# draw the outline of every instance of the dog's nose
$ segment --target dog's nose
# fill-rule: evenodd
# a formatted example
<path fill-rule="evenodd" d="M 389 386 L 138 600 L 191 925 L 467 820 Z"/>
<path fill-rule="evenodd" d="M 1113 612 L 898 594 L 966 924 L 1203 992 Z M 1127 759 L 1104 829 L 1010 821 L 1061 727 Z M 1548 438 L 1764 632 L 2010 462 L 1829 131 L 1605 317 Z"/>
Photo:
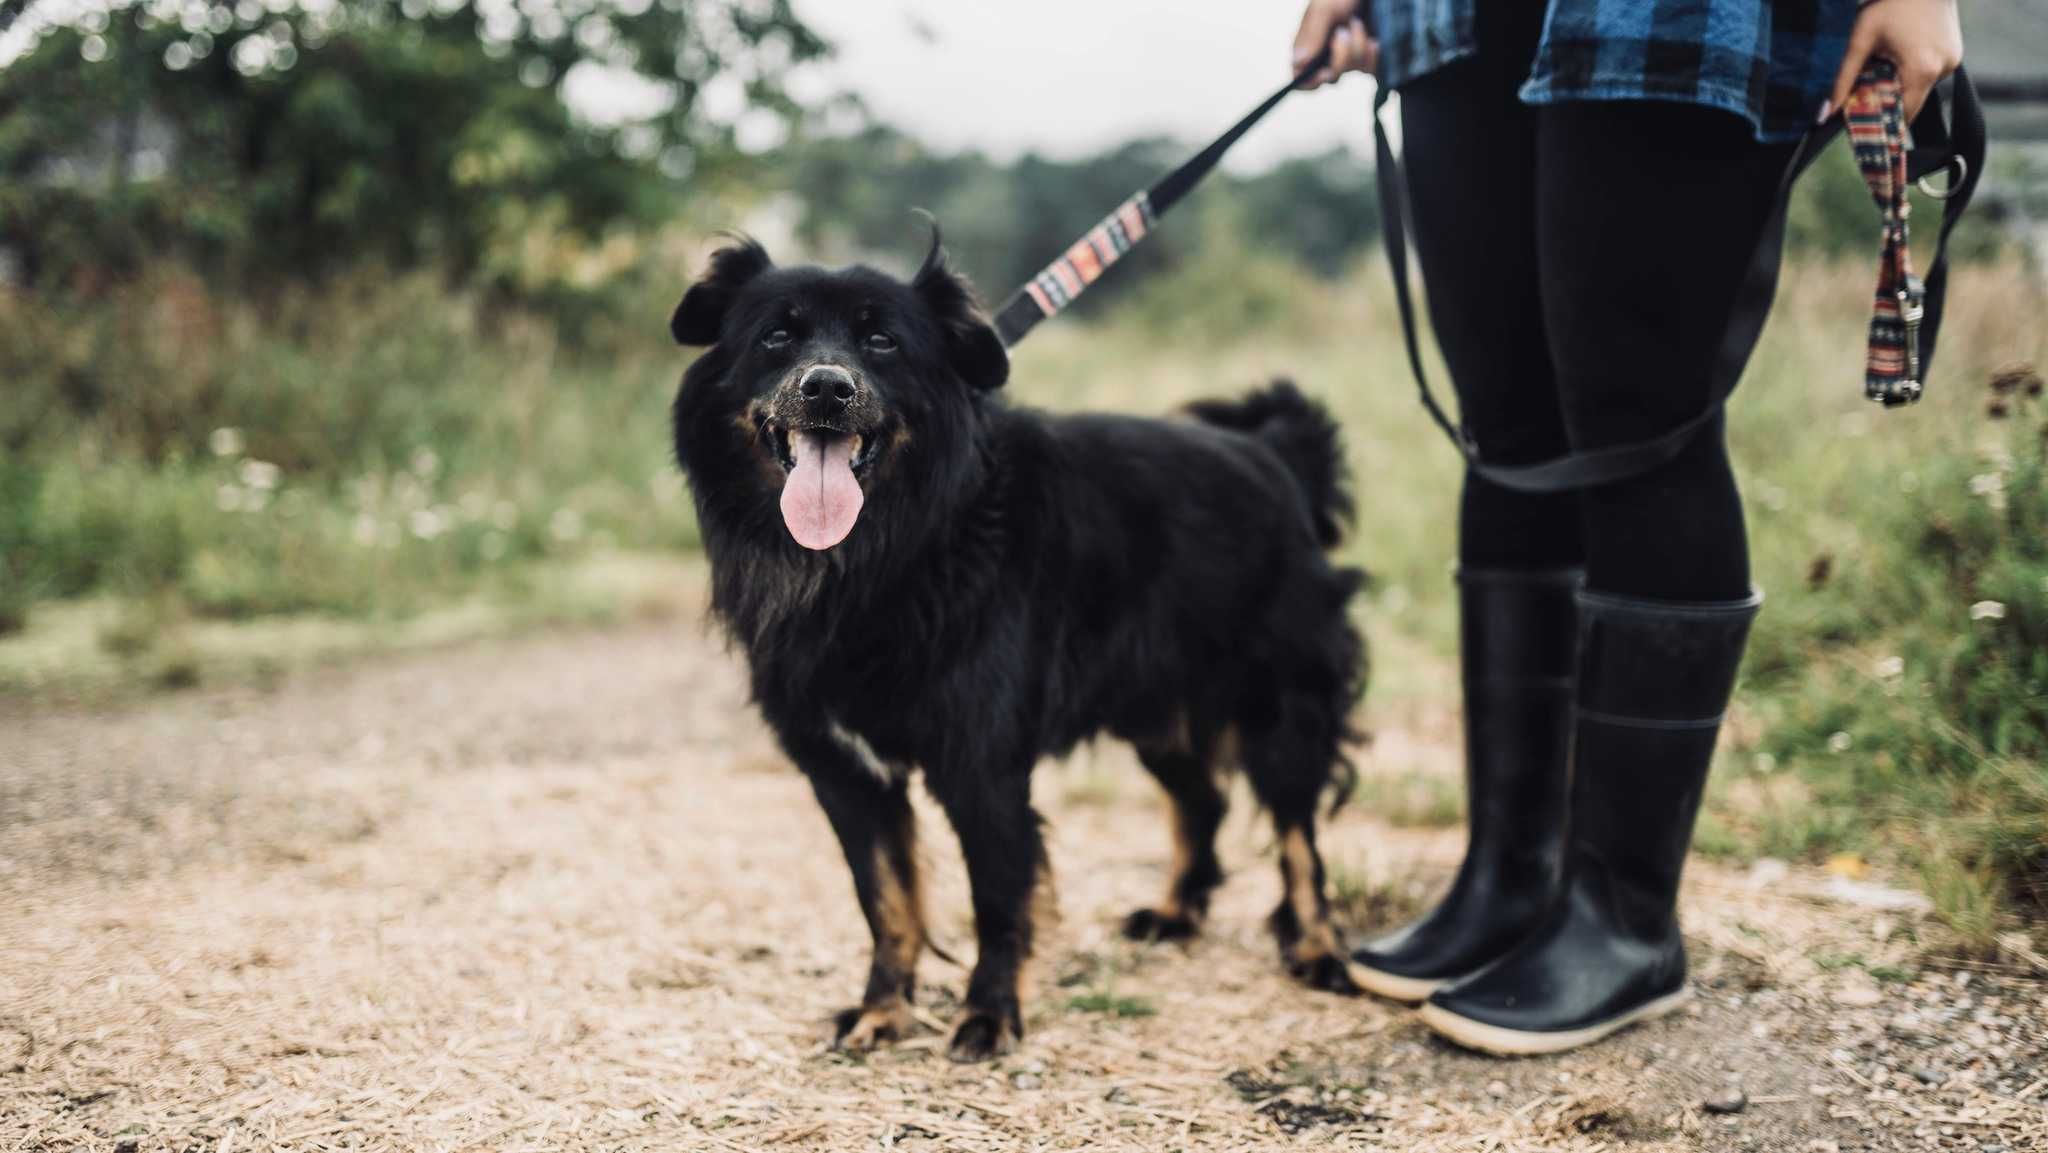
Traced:
<path fill-rule="evenodd" d="M 805 371 L 799 382 L 799 394 L 809 404 L 835 411 L 844 409 L 857 395 L 858 385 L 846 370 L 833 366 L 815 366 Z"/>

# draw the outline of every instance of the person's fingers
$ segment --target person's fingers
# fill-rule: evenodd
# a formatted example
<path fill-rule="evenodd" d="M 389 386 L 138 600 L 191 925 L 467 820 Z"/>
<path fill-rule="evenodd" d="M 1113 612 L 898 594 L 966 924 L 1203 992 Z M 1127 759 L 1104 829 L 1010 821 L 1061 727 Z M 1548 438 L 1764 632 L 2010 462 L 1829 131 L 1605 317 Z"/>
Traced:
<path fill-rule="evenodd" d="M 1361 46 L 1349 25 L 1339 25 L 1333 34 L 1331 42 L 1331 53 L 1328 67 L 1330 72 L 1339 76 L 1357 67 Z"/>
<path fill-rule="evenodd" d="M 1853 90 L 1855 83 L 1867 60 L 1877 45 L 1877 29 L 1873 22 L 1866 18 L 1857 20 L 1830 95 L 1817 112 L 1816 122 L 1824 122 L 1844 106 Z"/>
<path fill-rule="evenodd" d="M 1325 3 L 1310 2 L 1305 9 L 1293 45 L 1292 63 L 1295 71 L 1305 67 L 1329 42 L 1337 17 Z"/>
<path fill-rule="evenodd" d="M 1924 47 L 1908 61 L 1902 61 L 1899 66 L 1904 116 L 1909 124 L 1916 118 L 1936 84 L 1954 70 L 1959 61 L 1950 59 L 1936 48 Z"/>
<path fill-rule="evenodd" d="M 1905 122 L 1910 125 L 1916 118 L 1939 78 L 1938 73 L 1917 71 L 1910 76 L 1902 74 L 1901 79 L 1903 111 Z"/>
<path fill-rule="evenodd" d="M 1379 54 L 1378 42 L 1370 36 L 1362 18 L 1354 16 L 1350 24 L 1355 43 L 1359 46 L 1357 70 L 1370 73 L 1376 72 Z"/>

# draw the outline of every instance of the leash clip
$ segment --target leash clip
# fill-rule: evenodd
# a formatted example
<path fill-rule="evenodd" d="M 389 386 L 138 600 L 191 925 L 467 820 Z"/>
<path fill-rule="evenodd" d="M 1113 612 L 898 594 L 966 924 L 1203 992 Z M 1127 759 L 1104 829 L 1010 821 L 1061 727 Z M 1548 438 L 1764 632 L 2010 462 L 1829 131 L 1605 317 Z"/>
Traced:
<path fill-rule="evenodd" d="M 1922 396 L 1920 341 L 1920 331 L 1925 315 L 1925 290 L 1923 282 L 1917 277 L 1908 274 L 1896 297 L 1903 333 L 1905 376 L 1887 387 L 1881 399 L 1887 408 L 1916 403 Z"/>

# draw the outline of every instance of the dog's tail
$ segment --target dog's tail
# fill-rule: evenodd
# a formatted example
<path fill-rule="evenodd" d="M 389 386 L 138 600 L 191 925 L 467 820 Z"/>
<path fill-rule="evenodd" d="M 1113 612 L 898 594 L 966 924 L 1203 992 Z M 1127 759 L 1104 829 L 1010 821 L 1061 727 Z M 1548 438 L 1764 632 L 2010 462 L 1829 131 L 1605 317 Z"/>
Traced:
<path fill-rule="evenodd" d="M 1352 522 L 1354 510 L 1340 428 L 1324 406 L 1303 394 L 1290 380 L 1283 378 L 1234 400 L 1200 400 L 1188 406 L 1189 413 L 1199 421 L 1252 434 L 1275 449 L 1294 476 L 1310 508 L 1319 540 L 1326 548 L 1335 546 Z"/>

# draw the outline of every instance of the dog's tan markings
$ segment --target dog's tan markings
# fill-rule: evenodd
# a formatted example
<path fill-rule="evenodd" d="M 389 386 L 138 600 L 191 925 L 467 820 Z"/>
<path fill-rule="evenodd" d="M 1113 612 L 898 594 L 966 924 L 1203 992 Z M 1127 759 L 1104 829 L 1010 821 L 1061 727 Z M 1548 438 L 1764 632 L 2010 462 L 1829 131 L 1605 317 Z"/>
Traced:
<path fill-rule="evenodd" d="M 1030 929 L 1029 938 L 1030 946 L 1019 960 L 1015 976 L 1015 992 L 1020 1011 L 1024 1002 L 1035 960 L 1049 954 L 1049 940 L 1057 930 L 1061 919 L 1055 878 L 1049 861 L 1041 858 L 1036 867 L 1033 886 L 1027 911 Z"/>
<path fill-rule="evenodd" d="M 908 998 L 913 986 L 916 967 L 926 940 L 920 875 L 917 869 L 914 830 L 906 825 L 897 832 L 895 841 L 884 840 L 876 845 L 873 861 L 873 891 L 869 910 L 875 940 L 868 983 L 861 1007 L 841 1016 L 836 1047 L 844 1051 L 864 1052 L 907 1035 L 911 1019 Z"/>
<path fill-rule="evenodd" d="M 875 857 L 876 896 L 875 900 L 876 944 L 875 964 L 903 977 L 906 982 L 911 978 L 925 939 L 921 884 L 916 868 L 913 835 L 907 829 L 902 838 L 904 843 L 894 853 L 886 844 L 877 846 Z"/>
<path fill-rule="evenodd" d="M 1286 898 L 1301 928 L 1301 938 L 1292 945 L 1292 960 L 1299 964 L 1308 964 L 1340 953 L 1338 942 L 1318 880 L 1317 855 L 1305 829 L 1294 827 L 1283 833 L 1281 844 L 1283 870 L 1287 889 Z"/>
<path fill-rule="evenodd" d="M 1190 839 L 1186 819 L 1180 812 L 1179 802 L 1170 798 L 1170 803 L 1176 811 L 1170 824 L 1173 839 L 1171 868 L 1165 894 L 1159 902 L 1156 911 L 1160 918 L 1168 920 L 1200 920 L 1203 911 L 1187 907 L 1183 902 L 1182 891 L 1186 879 L 1193 870 L 1197 855 L 1197 848 Z"/>
<path fill-rule="evenodd" d="M 900 998 L 880 1005 L 863 1007 L 852 1024 L 837 1040 L 836 1047 L 843 1051 L 857 1053 L 868 1052 L 887 1042 L 899 1040 L 908 1035 L 912 1021 L 909 1005 Z"/>

